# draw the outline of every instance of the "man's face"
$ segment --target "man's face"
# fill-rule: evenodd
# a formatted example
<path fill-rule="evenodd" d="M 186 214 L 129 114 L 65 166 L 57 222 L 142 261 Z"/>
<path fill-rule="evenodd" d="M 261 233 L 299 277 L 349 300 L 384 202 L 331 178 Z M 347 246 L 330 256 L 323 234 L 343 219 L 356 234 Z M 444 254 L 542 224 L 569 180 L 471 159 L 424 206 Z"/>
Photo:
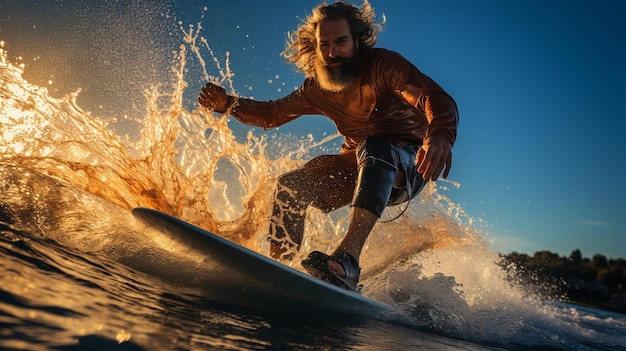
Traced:
<path fill-rule="evenodd" d="M 315 65 L 316 76 L 317 80 L 323 89 L 336 92 L 340 91 L 355 81 L 360 72 L 361 66 L 360 56 L 356 54 L 357 46 L 354 39 L 351 34 L 347 19 L 321 21 L 316 32 L 317 46 L 317 57 Z"/>

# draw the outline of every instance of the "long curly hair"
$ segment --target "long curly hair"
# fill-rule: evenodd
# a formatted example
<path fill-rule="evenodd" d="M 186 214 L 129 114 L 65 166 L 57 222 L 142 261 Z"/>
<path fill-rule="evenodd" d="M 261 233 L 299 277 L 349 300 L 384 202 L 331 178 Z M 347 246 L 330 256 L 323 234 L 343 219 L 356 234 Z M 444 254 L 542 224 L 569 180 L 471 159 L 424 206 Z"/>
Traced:
<path fill-rule="evenodd" d="M 382 22 L 375 22 L 375 12 L 367 0 L 364 0 L 363 4 L 360 8 L 345 1 L 340 0 L 330 5 L 323 3 L 314 8 L 311 15 L 308 16 L 301 26 L 297 28 L 294 32 L 288 33 L 287 48 L 281 53 L 288 61 L 296 66 L 296 70 L 304 73 L 307 77 L 315 77 L 315 61 L 317 58 L 317 51 L 316 32 L 320 22 L 328 20 L 334 20 L 346 18 L 349 24 L 352 36 L 358 40 L 358 48 L 360 55 L 372 48 L 377 42 L 377 36 L 382 30 L 382 26 L 385 22 L 384 17 Z"/>

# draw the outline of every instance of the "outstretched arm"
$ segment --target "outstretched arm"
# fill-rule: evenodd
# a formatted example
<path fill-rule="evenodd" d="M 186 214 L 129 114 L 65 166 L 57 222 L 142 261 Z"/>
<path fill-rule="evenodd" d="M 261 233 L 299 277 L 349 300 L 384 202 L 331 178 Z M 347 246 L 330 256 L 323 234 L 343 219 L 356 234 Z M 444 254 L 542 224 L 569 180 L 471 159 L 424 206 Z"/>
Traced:
<path fill-rule="evenodd" d="M 268 117 L 272 115 L 272 110 L 273 104 L 270 102 L 259 102 L 247 99 L 237 98 L 227 94 L 224 88 L 209 82 L 202 89 L 198 98 L 200 105 L 211 111 L 223 114 L 228 112 L 239 121 L 248 125 L 262 127 L 268 129 L 267 121 Z M 241 108 L 237 109 L 238 105 Z"/>
<path fill-rule="evenodd" d="M 320 112 L 312 107 L 303 96 L 300 89 L 280 99 L 273 101 L 255 101 L 255 100 L 231 96 L 226 93 L 225 89 L 212 83 L 207 83 L 200 93 L 198 98 L 198 102 L 209 110 L 223 114 L 228 113 L 239 121 L 247 125 L 261 127 L 267 130 L 289 122 L 294 119 L 304 114 L 313 114 Z"/>

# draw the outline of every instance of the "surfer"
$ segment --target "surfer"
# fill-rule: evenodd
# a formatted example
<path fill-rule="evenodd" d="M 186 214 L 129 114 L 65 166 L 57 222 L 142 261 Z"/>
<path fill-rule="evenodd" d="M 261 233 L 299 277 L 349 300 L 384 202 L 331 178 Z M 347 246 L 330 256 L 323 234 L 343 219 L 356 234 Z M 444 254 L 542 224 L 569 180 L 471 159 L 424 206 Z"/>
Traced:
<path fill-rule="evenodd" d="M 324 3 L 317 6 L 303 24 L 290 34 L 283 56 L 306 76 L 301 88 L 275 101 L 257 101 L 228 95 L 223 87 L 208 82 L 197 99 L 201 105 L 212 111 L 231 115 L 242 123 L 267 129 L 274 128 L 307 114 L 323 115 L 331 119 L 344 139 L 341 153 L 317 156 L 299 168 L 278 177 L 269 228 L 270 254 L 275 259 L 292 260 L 303 240 L 306 211 L 311 206 L 326 212 L 351 204 L 349 223 L 344 237 L 330 256 L 315 250 L 301 264 L 312 275 L 348 289 L 356 290 L 360 274 L 359 258 L 366 240 L 386 206 L 404 203 L 416 196 L 427 182 L 437 180 L 439 176 L 447 177 L 451 168 L 452 148 L 457 135 L 458 112 L 455 102 L 441 87 L 398 53 L 375 47 L 382 23 L 376 22 L 374 10 L 366 0 L 360 8 L 341 0 L 329 5 Z"/>

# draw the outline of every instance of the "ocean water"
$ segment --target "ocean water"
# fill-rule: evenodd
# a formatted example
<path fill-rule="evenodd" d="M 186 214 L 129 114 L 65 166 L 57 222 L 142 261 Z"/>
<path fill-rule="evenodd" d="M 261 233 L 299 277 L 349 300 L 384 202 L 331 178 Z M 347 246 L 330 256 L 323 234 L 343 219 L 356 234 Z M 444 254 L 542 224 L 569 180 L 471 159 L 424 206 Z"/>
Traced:
<path fill-rule="evenodd" d="M 136 220 L 131 213 L 133 207 L 147 207 L 164 211 L 266 255 L 266 225 L 275 178 L 319 152 L 335 152 L 337 136 L 268 138 L 259 132 L 237 137 L 229 127 L 228 119 L 185 107 L 187 57 L 199 54 L 199 42 L 191 29 L 181 44 L 173 70 L 174 84 L 144 90 L 146 110 L 140 117 L 119 116 L 115 121 L 82 109 L 77 101 L 81 91 L 53 98 L 47 88 L 29 83 L 24 77 L 24 66 L 11 62 L 0 44 L 0 350 L 450 350 L 626 350 L 626 315 L 568 305 L 558 296 L 543 296 L 547 288 L 537 281 L 538 288 L 519 283 L 513 266 L 503 270 L 498 254 L 491 250 L 476 222 L 444 195 L 453 182 L 430 184 L 400 219 L 377 225 L 363 254 L 363 296 L 394 306 L 393 314 L 356 316 L 318 313 L 312 305 L 287 312 L 273 312 L 272 305 L 260 309 L 245 301 L 231 302 L 204 278 L 213 267 L 194 251 Z M 303 250 L 329 250 L 339 238 L 346 223 L 346 209 L 327 214 L 311 211 L 306 226 L 307 234 Z M 119 134 L 118 123 L 133 126 L 137 133 Z M 220 67 L 221 79 L 228 81 L 230 69 L 227 61 Z"/>

